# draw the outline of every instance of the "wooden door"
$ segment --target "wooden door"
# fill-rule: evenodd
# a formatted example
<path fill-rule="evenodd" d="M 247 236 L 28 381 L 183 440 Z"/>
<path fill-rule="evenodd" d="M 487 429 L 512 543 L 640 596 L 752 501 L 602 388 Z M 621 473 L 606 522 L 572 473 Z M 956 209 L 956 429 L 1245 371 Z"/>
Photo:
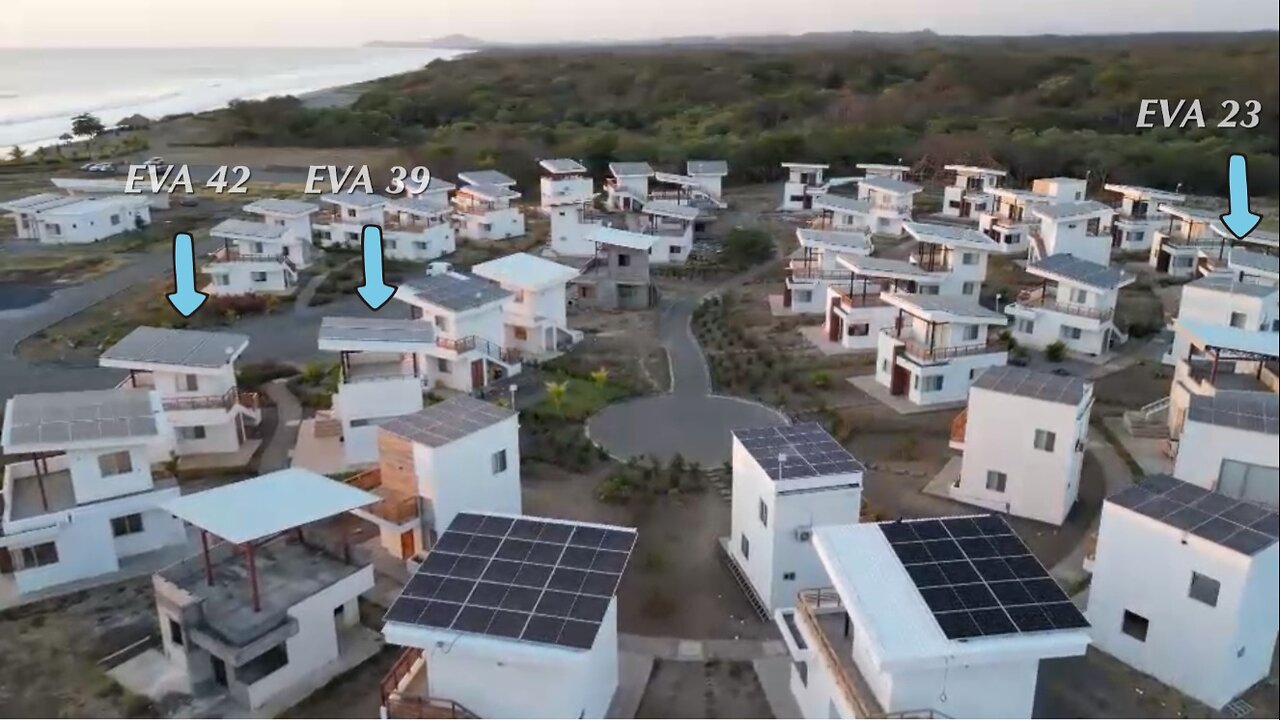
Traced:
<path fill-rule="evenodd" d="M 901 348 L 899 347 L 894 349 L 890 359 L 890 371 L 891 375 L 890 390 L 891 395 L 902 395 L 906 393 L 910 378 L 910 371 L 903 367 L 898 365 L 897 361 Z"/>
<path fill-rule="evenodd" d="M 839 297 L 832 298 L 829 310 L 828 327 L 828 340 L 832 342 L 839 342 L 843 331 L 843 324 L 842 319 L 836 314 L 836 308 L 839 302 Z"/>
<path fill-rule="evenodd" d="M 784 285 L 783 302 L 783 308 L 790 308 L 792 305 L 792 289 L 788 286 Z"/>
<path fill-rule="evenodd" d="M 473 389 L 480 389 L 485 385 L 484 364 L 483 360 L 474 360 L 471 365 L 471 380 Z"/>
<path fill-rule="evenodd" d="M 413 530 L 404 531 L 400 536 L 400 558 L 405 559 L 412 557 L 416 550 L 416 545 L 414 541 L 414 534 Z"/>

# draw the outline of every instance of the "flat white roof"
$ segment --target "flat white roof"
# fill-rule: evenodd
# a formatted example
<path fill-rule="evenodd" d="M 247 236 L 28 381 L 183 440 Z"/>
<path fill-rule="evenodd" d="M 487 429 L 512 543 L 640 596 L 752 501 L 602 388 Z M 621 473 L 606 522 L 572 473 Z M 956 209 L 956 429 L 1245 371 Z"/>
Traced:
<path fill-rule="evenodd" d="M 321 202 L 356 208 L 370 208 L 381 207 L 387 204 L 388 199 L 372 192 L 358 192 L 326 193 L 319 198 Z"/>
<path fill-rule="evenodd" d="M 474 170 L 459 173 L 458 178 L 463 182 L 470 185 L 491 185 L 501 187 L 508 187 L 516 184 L 516 180 L 502 172 L 495 170 Z"/>
<path fill-rule="evenodd" d="M 270 215 L 297 216 L 308 215 L 319 210 L 319 206 L 313 203 L 298 200 L 275 198 L 265 198 L 248 204 L 242 209 L 246 212 L 257 214 Z"/>
<path fill-rule="evenodd" d="M 829 210 L 837 213 L 848 214 L 869 214 L 873 208 L 870 203 L 856 198 L 828 193 L 813 199 L 812 204 L 813 208 Z M 866 179 L 858 179 L 861 181 Z"/>
<path fill-rule="evenodd" d="M 433 323 L 422 320 L 331 316 L 323 318 L 318 335 L 318 349 L 338 351 L 372 345 L 387 345 L 389 351 L 412 352 L 418 344 L 435 344 L 435 329 Z"/>
<path fill-rule="evenodd" d="M 878 525 L 872 522 L 816 527 L 813 533 L 813 544 L 843 604 L 853 618 L 858 631 L 865 633 L 871 643 L 873 655 L 882 667 L 898 668 L 906 664 L 943 665 L 948 662 L 994 662 L 1015 658 L 1028 659 L 1082 654 L 1089 641 L 1087 630 L 1058 630 L 952 640 L 945 636 L 913 581 Z"/>
<path fill-rule="evenodd" d="M 645 214 L 673 218 L 688 221 L 696 220 L 702 214 L 698 208 L 690 205 L 684 205 L 670 201 L 653 201 L 645 204 L 641 211 Z"/>
<path fill-rule="evenodd" d="M 707 175 L 714 175 L 723 176 L 728 174 L 728 165 L 727 161 L 721 160 L 689 160 L 686 164 L 686 170 L 688 174 L 692 176 Z"/>
<path fill-rule="evenodd" d="M 84 197 L 68 198 L 69 202 L 59 203 L 42 208 L 37 212 L 41 216 L 73 216 L 99 212 L 105 212 L 129 206 L 140 207 L 148 204 L 146 197 L 122 196 L 111 196 L 107 197 Z"/>
<path fill-rule="evenodd" d="M 1233 242 L 1251 245 L 1261 245 L 1273 248 L 1280 248 L 1280 236 L 1276 233 L 1255 229 L 1242 239 L 1237 239 L 1233 233 L 1220 223 L 1216 223 L 1210 227 L 1217 234 Z"/>
<path fill-rule="evenodd" d="M 646 177 L 654 175 L 654 171 L 648 162 L 641 161 L 635 161 L 631 162 L 615 162 L 609 164 L 609 171 L 616 177 Z"/>
<path fill-rule="evenodd" d="M 858 179 L 859 185 L 897 195 L 906 195 L 918 193 L 924 189 L 920 186 L 912 183 L 886 176 L 871 175 Z"/>
<path fill-rule="evenodd" d="M 76 202 L 81 198 L 76 198 L 53 193 L 41 193 L 37 194 L 0 202 L 0 209 L 17 212 L 33 213 L 62 204 Z"/>
<path fill-rule="evenodd" d="M 0 445 L 5 452 L 17 453 L 65 449 L 76 446 L 123 446 L 146 444 L 160 435 L 158 398 L 153 390 L 118 387 L 117 389 L 16 395 L 6 402 L 5 421 L 0 434 Z"/>
<path fill-rule="evenodd" d="M 490 201 L 507 200 L 516 199 L 521 197 L 521 193 L 505 185 L 483 184 L 472 184 L 459 189 L 457 193 L 467 195 Z"/>
<path fill-rule="evenodd" d="M 808 169 L 825 169 L 829 168 L 829 164 L 823 163 L 786 162 L 779 163 L 783 168 Z"/>
<path fill-rule="evenodd" d="M 427 216 L 437 216 L 451 212 L 452 208 L 447 200 L 435 195 L 406 196 L 387 199 L 387 208 L 394 211 L 400 211 L 412 214 Z"/>
<path fill-rule="evenodd" d="M 579 275 L 579 270 L 550 260 L 523 252 L 508 255 L 473 266 L 471 270 L 473 274 L 504 284 L 534 290 L 563 285 Z"/>
<path fill-rule="evenodd" d="M 282 532 L 377 502 L 379 496 L 305 469 L 289 468 L 177 498 L 165 504 L 164 509 L 181 519 L 228 542 L 240 544 L 276 535 Z"/>
<path fill-rule="evenodd" d="M 980 250 L 990 250 L 995 247 L 995 242 L 990 238 L 977 230 L 961 226 L 905 221 L 903 225 L 904 230 L 916 240 L 920 242 L 927 242 L 952 247 L 963 247 Z"/>
<path fill-rule="evenodd" d="M 230 218 L 219 223 L 210 230 L 210 235 L 214 237 L 245 237 L 268 240 L 279 239 L 287 233 L 287 228 L 281 225 L 270 224 L 263 222 L 257 222 L 234 218 Z"/>
<path fill-rule="evenodd" d="M 119 194 L 124 194 L 127 186 L 125 179 L 97 178 L 50 178 L 51 183 L 57 187 L 65 190 L 85 192 L 97 192 Z M 143 196 L 154 195 L 169 195 L 168 191 L 152 192 L 148 182 L 135 186 L 139 192 L 130 194 L 138 194 Z"/>
<path fill-rule="evenodd" d="M 935 274 L 925 270 L 914 264 L 903 260 L 865 256 L 842 256 L 835 259 L 838 264 L 856 273 L 860 276 L 873 277 L 884 277 L 911 280 L 934 277 Z"/>
<path fill-rule="evenodd" d="M 993 168 L 958 164 L 944 165 L 945 170 L 952 171 L 959 174 L 978 175 L 1007 176 L 1007 171 Z"/>
<path fill-rule="evenodd" d="M 1097 289 L 1110 291 L 1132 284 L 1136 278 L 1118 267 L 1099 264 L 1064 253 L 1056 253 L 1026 267 L 1028 273 L 1055 280 L 1084 285 Z"/>
<path fill-rule="evenodd" d="M 1240 247 L 1235 247 L 1229 252 L 1228 265 L 1231 269 L 1250 271 L 1265 275 L 1274 276 L 1280 274 L 1280 256 L 1270 255 Z"/>
<path fill-rule="evenodd" d="M 1185 196 L 1180 193 L 1142 186 L 1109 183 L 1104 185 L 1104 189 L 1127 196 L 1166 201 L 1181 202 L 1185 200 Z"/>
<path fill-rule="evenodd" d="M 889 304 L 935 322 L 961 322 L 968 321 L 1004 325 L 1009 321 L 1006 315 L 984 307 L 965 296 L 909 294 L 882 292 L 880 297 Z"/>
<path fill-rule="evenodd" d="M 908 172 L 911 170 L 911 166 L 887 164 L 876 163 L 857 163 L 855 167 L 862 170 L 883 171 L 895 171 Z"/>
<path fill-rule="evenodd" d="M 1176 325 L 1187 333 L 1194 345 L 1258 355 L 1273 358 L 1280 357 L 1280 333 L 1265 331 L 1255 331 L 1223 325 L 1212 324 L 1198 321 L 1178 319 Z"/>
<path fill-rule="evenodd" d="M 870 238 L 863 232 L 823 230 L 808 228 L 797 228 L 796 235 L 801 247 L 821 247 L 831 249 L 835 251 L 869 253 L 873 247 Z"/>
<path fill-rule="evenodd" d="M 1033 190 L 1010 188 L 995 188 L 990 191 L 990 193 L 999 197 L 1024 203 L 1046 203 L 1051 202 L 1055 199 L 1049 195 L 1032 191 Z"/>
<path fill-rule="evenodd" d="M 650 251 L 656 241 L 655 236 L 604 226 L 597 226 L 588 231 L 588 239 L 597 243 L 612 245 L 637 250 Z"/>
<path fill-rule="evenodd" d="M 1097 201 L 1086 200 L 1077 202 L 1055 203 L 1035 206 L 1030 208 L 1031 213 L 1043 219 L 1059 221 L 1084 218 L 1095 216 L 1110 215 L 1115 212 L 1114 208 Z"/>
<path fill-rule="evenodd" d="M 1188 222 L 1213 225 L 1219 224 L 1221 212 L 1210 211 L 1206 209 L 1183 206 L 1166 203 L 1159 203 L 1158 210 Z"/>
<path fill-rule="evenodd" d="M 586 167 L 576 160 L 569 158 L 557 158 L 540 160 L 539 165 L 549 173 L 554 175 L 565 174 L 579 174 L 587 172 Z"/>

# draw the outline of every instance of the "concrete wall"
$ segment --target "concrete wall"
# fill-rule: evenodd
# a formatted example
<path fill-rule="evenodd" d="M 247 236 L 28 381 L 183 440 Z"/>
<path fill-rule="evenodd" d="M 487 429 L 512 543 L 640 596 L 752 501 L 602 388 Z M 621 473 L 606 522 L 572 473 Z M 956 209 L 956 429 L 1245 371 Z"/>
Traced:
<path fill-rule="evenodd" d="M 400 378 L 372 379 L 341 384 L 332 404 L 342 424 L 344 456 L 349 466 L 377 462 L 377 426 L 358 421 L 411 414 L 423 408 L 421 379 L 407 375 Z"/>
<path fill-rule="evenodd" d="M 1261 432 L 1257 432 L 1187 420 L 1183 427 L 1174 468 L 1174 475 L 1180 479 L 1207 489 L 1219 490 L 1219 478 L 1223 462 L 1228 459 L 1274 469 L 1278 466 L 1276 436 Z M 1277 489 L 1272 486 L 1269 495 L 1256 495 L 1244 498 L 1275 506 Z"/>
<path fill-rule="evenodd" d="M 600 224 L 596 222 L 584 222 L 582 218 L 582 207 L 578 205 L 561 205 L 548 209 L 550 224 L 549 236 L 551 249 L 561 255 L 581 257 L 589 257 L 595 254 L 595 244 L 587 235 Z"/>
<path fill-rule="evenodd" d="M 525 235 L 525 218 L 518 207 L 507 207 L 487 211 L 484 215 L 466 214 L 459 230 L 461 238 L 476 240 L 488 240 L 505 239 Z"/>
<path fill-rule="evenodd" d="M 1107 234 L 1101 234 L 1105 219 L 1100 224 L 1099 235 L 1087 235 L 1088 220 L 1084 218 L 1061 221 L 1045 219 L 1041 221 L 1040 232 L 1046 255 L 1061 254 L 1068 254 L 1081 259 L 1103 265 L 1110 265 L 1111 239 Z"/>
<path fill-rule="evenodd" d="M 966 401 L 972 380 L 986 368 L 1006 365 L 1008 352 L 1000 349 L 994 352 L 957 357 L 945 363 L 922 366 L 901 353 L 897 359 L 897 364 L 907 369 L 910 374 L 905 395 L 910 402 L 920 405 L 931 405 Z M 890 360 L 893 356 L 893 348 L 899 343 L 890 335 L 879 333 L 877 337 L 876 381 L 887 388 L 891 387 L 892 371 Z M 941 389 L 929 391 L 922 379 L 936 376 L 943 377 Z"/>
<path fill-rule="evenodd" d="M 428 501 L 423 519 L 425 528 L 443 532 L 457 513 L 467 511 L 521 514 L 519 435 L 518 417 L 514 416 L 435 449 L 414 443 L 414 463 L 419 495 Z M 507 470 L 495 473 L 493 469 L 493 455 L 502 450 L 506 452 Z"/>
<path fill-rule="evenodd" d="M 1177 319 L 1200 322 L 1221 326 L 1230 326 L 1232 313 L 1240 313 L 1245 316 L 1244 329 L 1255 330 L 1268 330 L 1280 314 L 1276 293 L 1263 297 L 1207 289 L 1194 283 L 1183 285 Z M 1175 327 L 1175 336 L 1169 352 L 1163 361 L 1168 365 L 1186 357 L 1190 343 L 1188 335 Z"/>
<path fill-rule="evenodd" d="M 150 208 L 146 206 L 134 207 L 104 203 L 78 215 L 59 215 L 44 213 L 38 215 L 40 241 L 45 244 L 84 244 L 94 242 L 137 229 L 137 220 L 141 218 L 143 226 L 151 224 Z"/>
<path fill-rule="evenodd" d="M 234 295 L 263 293 L 284 294 L 292 291 L 295 283 L 283 264 L 269 261 L 254 262 L 208 263 L 201 270 L 214 277 L 213 282 L 201 290 L 216 295 Z M 254 279 L 254 273 L 265 273 L 265 279 Z M 225 282 L 218 281 L 225 277 Z"/>
<path fill-rule="evenodd" d="M 1268 674 L 1280 623 L 1275 609 L 1280 599 L 1280 546 L 1275 545 L 1250 558 L 1110 503 L 1104 504 L 1087 611 L 1092 639 L 1099 649 L 1217 709 Z M 1211 577 L 1220 583 L 1217 605 L 1212 607 L 1188 596 L 1193 571 Z M 1122 618 L 1126 609 L 1149 620 L 1145 642 L 1122 632 Z"/>
<path fill-rule="evenodd" d="M 139 445 L 131 447 L 89 450 L 75 450 L 66 452 L 74 494 L 78 504 L 94 502 L 126 494 L 141 492 L 151 489 L 153 485 L 149 458 L 146 446 Z M 134 469 L 130 472 L 104 477 L 99 466 L 99 457 L 121 451 L 128 452 Z"/>
<path fill-rule="evenodd" d="M 540 178 L 541 208 L 549 210 L 560 204 L 577 200 L 589 201 L 595 196 L 592 177 L 584 176 L 544 176 Z"/>

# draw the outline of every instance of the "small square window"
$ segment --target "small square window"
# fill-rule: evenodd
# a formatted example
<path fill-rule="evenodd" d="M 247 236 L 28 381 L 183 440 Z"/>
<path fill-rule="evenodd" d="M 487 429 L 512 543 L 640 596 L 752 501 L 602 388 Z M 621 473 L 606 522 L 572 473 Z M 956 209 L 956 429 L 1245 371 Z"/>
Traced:
<path fill-rule="evenodd" d="M 745 559 L 749 558 L 750 545 L 748 539 L 745 534 L 740 536 L 740 546 L 741 552 L 744 558 Z"/>
<path fill-rule="evenodd" d="M 1236 328 L 1246 328 L 1247 319 L 1245 314 L 1240 312 L 1232 312 L 1229 321 L 1230 326 Z"/>
<path fill-rule="evenodd" d="M 199 380 L 197 375 L 191 374 L 186 374 L 182 376 L 182 385 L 181 389 L 184 391 L 197 391 L 199 388 Z"/>
<path fill-rule="evenodd" d="M 116 537 L 140 533 L 144 531 L 142 514 L 135 513 L 111 519 L 112 534 Z"/>
<path fill-rule="evenodd" d="M 1140 641 L 1145 642 L 1149 627 L 1149 619 L 1125 609 L 1123 614 L 1122 623 L 1122 632 Z"/>
<path fill-rule="evenodd" d="M 869 335 L 869 323 L 850 323 L 848 326 L 848 336 L 854 336 L 861 337 Z"/>
<path fill-rule="evenodd" d="M 1005 493 L 1007 484 L 1007 474 L 1000 471 L 988 470 L 986 480 L 986 489 L 996 492 Z"/>
<path fill-rule="evenodd" d="M 438 372 L 445 373 L 451 372 L 451 364 L 449 360 L 442 358 L 437 358 L 436 364 Z"/>
<path fill-rule="evenodd" d="M 175 645 L 180 646 L 184 645 L 182 627 L 179 623 L 172 619 L 169 619 L 168 624 L 171 642 Z"/>
<path fill-rule="evenodd" d="M 975 294 L 976 290 L 976 283 L 972 282 L 964 282 L 962 286 L 962 294 L 967 295 L 971 295 Z"/>
<path fill-rule="evenodd" d="M 625 267 L 631 265 L 631 257 L 625 254 L 621 254 L 617 256 L 617 265 L 620 267 Z"/>
<path fill-rule="evenodd" d="M 504 449 L 493 454 L 491 462 L 493 475 L 506 471 L 508 466 L 506 450 Z"/>
<path fill-rule="evenodd" d="M 1212 607 L 1216 607 L 1220 590 L 1220 582 L 1208 576 L 1192 572 L 1188 593 L 1189 597 Z"/>
<path fill-rule="evenodd" d="M 796 572 L 784 572 L 783 575 L 783 581 L 794 581 L 796 578 Z"/>
<path fill-rule="evenodd" d="M 964 325 L 963 338 L 966 341 L 975 341 L 979 339 L 980 327 L 977 325 Z"/>
<path fill-rule="evenodd" d="M 528 339 L 528 332 L 527 328 L 519 326 L 513 327 L 513 335 L 516 340 L 525 341 Z"/>
<path fill-rule="evenodd" d="M 251 281 L 258 283 L 265 282 L 268 280 L 268 276 L 266 272 L 251 272 Z"/>
<path fill-rule="evenodd" d="M 768 526 L 768 507 L 763 499 L 760 499 L 758 507 L 758 514 L 761 524 L 766 527 Z"/>
<path fill-rule="evenodd" d="M 133 468 L 132 457 L 128 451 L 119 451 L 98 456 L 98 461 L 100 472 L 103 477 L 108 477 L 132 472 Z"/>
<path fill-rule="evenodd" d="M 1056 444 L 1056 435 L 1054 432 L 1039 429 L 1035 430 L 1034 448 L 1048 452 L 1053 452 Z"/>

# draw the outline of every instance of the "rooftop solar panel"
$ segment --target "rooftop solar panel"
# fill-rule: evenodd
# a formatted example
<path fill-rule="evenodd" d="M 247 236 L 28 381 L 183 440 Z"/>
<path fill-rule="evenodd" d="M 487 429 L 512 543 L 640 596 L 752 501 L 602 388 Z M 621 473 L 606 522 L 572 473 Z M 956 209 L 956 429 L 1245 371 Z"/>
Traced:
<path fill-rule="evenodd" d="M 456 517 L 388 611 L 383 620 L 579 649 L 590 649 L 620 581 L 636 539 L 635 530 L 544 519 L 463 513 Z"/>
<path fill-rule="evenodd" d="M 957 640 L 1032 632 L 1086 628 L 1088 622 L 1003 518 L 991 515 L 882 523 L 878 525 L 947 638 Z"/>
<path fill-rule="evenodd" d="M 773 480 L 786 480 L 861 472 L 865 469 L 856 458 L 816 422 L 791 425 L 733 430 L 734 436 Z"/>
<path fill-rule="evenodd" d="M 1154 519 L 1162 523 L 1246 555 L 1254 555 L 1277 543 L 1280 536 L 1280 514 L 1268 508 L 1187 483 L 1167 475 L 1151 475 L 1137 481 L 1132 485 L 1108 497 L 1107 501 Z"/>

